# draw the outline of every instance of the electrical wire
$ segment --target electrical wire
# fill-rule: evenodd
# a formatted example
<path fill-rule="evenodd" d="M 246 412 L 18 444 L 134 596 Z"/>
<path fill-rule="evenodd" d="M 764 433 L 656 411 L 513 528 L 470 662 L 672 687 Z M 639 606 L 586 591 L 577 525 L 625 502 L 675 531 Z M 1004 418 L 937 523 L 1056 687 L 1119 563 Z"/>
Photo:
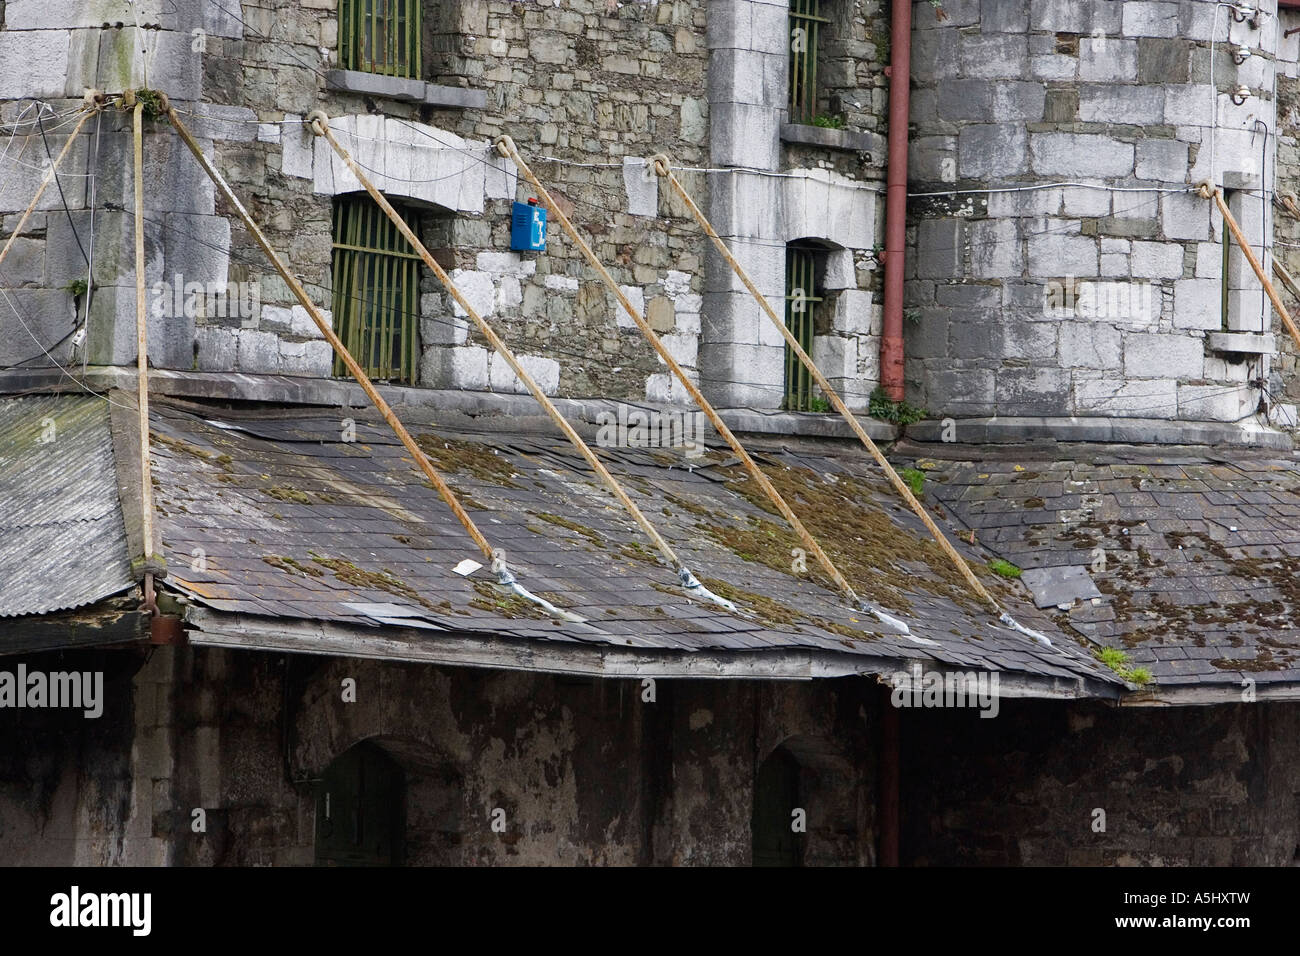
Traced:
<path fill-rule="evenodd" d="M 90 266 L 90 259 L 82 242 L 78 231 L 72 217 L 57 169 L 53 169 L 53 178 L 71 230 L 75 240 L 86 264 Z M 38 127 L 47 156 L 52 168 L 54 163 L 54 157 L 49 145 L 43 125 L 40 121 L 40 116 L 38 112 Z"/>

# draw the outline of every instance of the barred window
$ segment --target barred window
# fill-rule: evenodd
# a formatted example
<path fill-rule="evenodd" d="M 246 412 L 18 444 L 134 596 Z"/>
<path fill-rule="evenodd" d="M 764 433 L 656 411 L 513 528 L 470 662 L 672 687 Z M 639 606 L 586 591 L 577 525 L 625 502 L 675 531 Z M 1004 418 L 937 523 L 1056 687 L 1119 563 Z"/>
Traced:
<path fill-rule="evenodd" d="M 421 78 L 421 0 L 339 0 L 340 62 L 343 69 L 375 73 L 407 78 Z"/>
<path fill-rule="evenodd" d="M 818 113 L 819 86 L 817 57 L 821 27 L 831 21 L 821 14 L 821 0 L 790 0 L 789 15 L 790 43 L 789 118 L 790 123 L 811 123 Z"/>
<path fill-rule="evenodd" d="M 333 310 L 336 334 L 368 375 L 376 379 L 413 384 L 418 370 L 419 285 L 422 263 L 390 219 L 368 195 L 341 197 L 335 201 L 333 228 Z M 348 373 L 336 356 L 334 374 L 341 377 Z M 414 218 L 398 206 L 398 210 L 409 223 Z"/>
<path fill-rule="evenodd" d="M 787 248 L 786 310 L 786 325 L 805 352 L 812 355 L 817 307 L 823 300 L 821 284 L 825 268 L 825 251 L 819 247 L 805 241 L 788 243 Z M 785 349 L 785 409 L 793 411 L 815 411 L 814 383 L 810 373 L 793 349 L 787 345 Z"/>

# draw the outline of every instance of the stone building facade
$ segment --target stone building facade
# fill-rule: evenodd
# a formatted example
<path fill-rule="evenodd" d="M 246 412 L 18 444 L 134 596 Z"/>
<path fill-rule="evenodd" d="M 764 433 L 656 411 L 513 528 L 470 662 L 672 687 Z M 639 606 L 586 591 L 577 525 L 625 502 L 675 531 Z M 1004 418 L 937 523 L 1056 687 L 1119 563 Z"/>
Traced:
<path fill-rule="evenodd" d="M 908 375 L 925 404 L 955 417 L 1001 415 L 1155 418 L 1235 422 L 1252 417 L 1280 383 L 1274 375 L 1280 328 L 1252 270 L 1235 245 L 1225 254 L 1221 217 L 1192 187 L 1208 179 L 1221 186 L 1250 243 L 1260 251 L 1275 219 L 1269 203 L 1278 131 L 1277 88 L 1297 62 L 1294 14 L 1266 1 L 1249 17 L 1214 2 L 1047 4 L 975 1 L 946 4 L 947 21 L 918 24 L 914 48 L 912 183 L 915 256 L 907 291 L 917 322 L 908 326 Z"/>
<path fill-rule="evenodd" d="M 826 300 L 812 344 L 832 380 L 862 408 L 878 377 L 879 298 L 874 271 L 883 141 L 877 133 L 884 78 L 879 44 L 887 31 L 877 2 L 824 2 L 819 118 L 841 129 L 788 122 L 787 8 L 748 0 L 702 5 L 682 2 L 528 4 L 477 0 L 423 1 L 423 76 L 408 80 L 341 68 L 338 0 L 242 6 L 243 13 L 203 0 L 134 5 L 118 0 L 60 5 L 7 0 L 0 49 L 7 64 L 34 64 L 0 77 L 5 119 L 17 120 L 32 96 L 64 109 L 88 87 L 112 92 L 146 86 L 167 92 L 323 309 L 332 307 L 332 204 L 362 188 L 303 122 L 317 108 L 388 197 L 402 203 L 477 310 L 501 326 L 510 344 L 549 393 L 681 401 L 685 395 L 557 226 L 544 254 L 510 252 L 510 204 L 532 194 L 492 144 L 508 132 L 676 357 L 724 403 L 777 409 L 784 399 L 784 345 L 679 202 L 659 188 L 646 159 L 664 152 L 766 293 L 780 306 L 786 295 L 786 243 L 819 243 L 819 270 Z M 216 208 L 213 191 L 165 122 L 151 121 L 147 132 L 150 283 L 256 283 L 261 317 L 165 315 L 156 322 L 153 363 L 168 368 L 318 376 L 331 374 L 331 353 L 249 237 Z M 114 173 L 98 180 L 97 252 L 87 361 L 95 365 L 133 361 L 130 207 L 129 141 L 119 115 L 77 145 L 67 168 L 89 170 L 88 148 Z M 419 303 L 419 363 L 410 384 L 497 391 L 521 388 L 431 276 L 424 276 Z M 67 286 L 78 277 L 79 238 L 89 232 L 88 195 L 71 195 L 72 217 L 50 217 L 45 232 L 32 228 L 25 255 L 34 270 L 55 262 L 45 280 L 23 282 L 41 326 L 57 342 L 73 319 Z M 6 215 L 21 211 L 41 172 L 21 166 L 0 198 Z"/>
<path fill-rule="evenodd" d="M 43 642 L 20 647 L 28 667 L 102 669 L 109 691 L 103 720 L 31 710 L 0 721 L 0 860 L 30 864 L 880 864 L 958 864 L 1289 864 L 1300 855 L 1299 662 L 1280 628 L 1243 647 L 1241 630 L 1175 627 L 1173 601 L 1139 608 L 1115 568 L 1154 570 L 1148 537 L 1164 533 L 1170 579 L 1174 551 L 1240 563 L 1224 591 L 1291 573 L 1298 483 L 1286 461 L 1297 401 L 1296 358 L 1210 204 L 1190 188 L 1206 177 L 1222 186 L 1253 244 L 1300 242 L 1300 222 L 1274 207 L 1268 191 L 1299 169 L 1294 133 L 1300 14 L 1272 0 L 1242 18 L 1212 0 L 1046 3 L 1023 0 L 914 2 L 905 339 L 907 398 L 931 411 L 902 451 L 919 483 L 945 481 L 946 420 L 993 420 L 958 433 L 973 464 L 1000 452 L 980 445 L 1047 435 L 1108 443 L 1133 418 L 1111 480 L 1020 465 L 932 510 L 968 552 L 991 558 L 1038 515 L 1024 569 L 1089 577 L 1091 534 L 1114 531 L 1131 542 L 1087 597 L 1034 605 L 1023 583 L 1016 593 L 1077 672 L 962 603 L 941 629 L 924 594 L 907 661 L 962 643 L 948 666 L 1012 648 L 995 666 L 1021 679 L 995 721 L 967 709 L 895 710 L 890 700 L 895 661 L 844 623 L 831 632 L 866 661 L 828 675 L 796 640 L 797 668 L 774 673 L 755 644 L 710 657 L 710 679 L 689 676 L 699 635 L 680 601 L 679 658 L 648 683 L 612 669 L 624 645 L 596 645 L 600 666 L 568 666 L 547 636 L 471 633 L 469 612 L 433 636 L 401 622 L 445 609 L 391 575 L 385 563 L 431 564 L 412 535 L 390 533 L 372 568 L 333 562 L 332 574 L 270 552 L 254 561 L 270 593 L 324 580 L 378 616 L 356 630 L 413 643 L 474 639 L 521 660 L 403 657 L 325 641 L 343 628 L 284 614 L 279 629 L 320 627 L 313 649 L 199 641 L 99 650 L 57 643 L 125 616 L 99 599 L 0 618 L 0 661 L 44 623 Z M 356 297 L 337 291 L 349 240 L 337 225 L 360 186 L 307 124 L 314 110 L 411 221 L 478 311 L 490 319 L 550 395 L 683 406 L 685 395 L 554 223 L 544 252 L 511 251 L 511 207 L 533 193 L 493 142 L 508 133 L 676 357 L 719 404 L 770 412 L 790 403 L 784 343 L 646 160 L 661 152 L 773 303 L 799 298 L 789 264 L 803 256 L 815 278 L 811 352 L 851 407 L 864 411 L 880 378 L 890 5 L 882 0 L 420 1 L 419 68 L 406 77 L 349 67 L 349 0 L 0 0 L 0 241 L 7 240 L 88 90 L 163 90 L 336 328 Z M 311 494 L 281 482 L 326 473 L 284 464 L 294 443 L 355 454 L 285 424 L 308 406 L 349 416 L 360 393 L 339 382 L 330 348 L 164 121 L 149 117 L 144 138 L 149 354 L 158 395 L 203 421 L 249 410 L 229 432 L 282 443 L 261 469 L 236 470 L 229 453 L 173 439 L 152 466 L 173 490 L 204 468 L 229 541 L 244 547 L 310 504 L 310 532 L 335 541 L 335 506 L 361 524 L 408 516 L 425 486 L 396 480 L 380 494 L 338 481 Z M 17 394 L 58 392 L 83 363 L 120 413 L 136 352 L 130 117 L 111 109 L 88 125 L 0 274 L 0 414 L 21 418 Z M 408 409 L 520 420 L 516 458 L 587 503 L 513 396 L 522 386 L 428 273 L 413 290 L 415 363 L 385 392 Z M 928 540 L 882 511 L 837 541 L 861 575 L 913 581 Z M 748 414 L 740 431 L 779 433 L 766 455 L 822 456 L 848 434 L 811 417 Z M 703 535 L 757 578 L 786 564 L 753 557 L 777 539 L 758 516 L 737 532 L 716 516 Z M 512 547 L 568 537 L 565 557 L 615 536 L 550 512 L 519 516 Z M 1249 475 L 1223 478 L 1220 450 L 1192 450 L 1210 477 L 1173 475 L 1158 445 L 1205 442 L 1260 458 Z M 819 78 L 803 115 L 791 115 L 794 33 L 814 23 Z M 163 588 L 169 612 L 241 615 L 179 571 Z M 1103 658 L 1116 650 L 1146 655 L 1168 685 L 1142 689 Z M 496 450 L 474 457 L 461 443 L 449 456 L 461 481 L 497 473 Z M 346 812 L 378 836 L 364 851 L 339 849 L 335 821 Z M 636 461 L 636 493 L 695 470 Z M 763 610 L 801 634 L 828 624 L 769 599 Z M 1158 636 L 1150 645 L 1112 625 L 1117 603 Z M 828 473 L 803 486 L 798 508 L 834 499 Z M 1253 599 L 1285 618 L 1294 593 L 1277 587 Z M 681 520 L 700 505 L 660 496 L 651 510 Z M 267 507 L 253 515 L 219 496 L 237 487 Z M 30 484 L 0 443 L 0 479 Z M 799 841 L 785 839 L 792 800 L 808 821 Z M 217 520 L 177 509 L 166 516 L 181 530 Z M 500 610 L 491 587 L 469 595 L 483 614 Z M 1174 489 L 1207 496 L 1189 508 L 1168 503 Z M 609 560 L 654 564 L 626 544 Z M 1107 524 L 1122 505 L 1151 514 Z M 833 440 L 796 442 L 799 428 Z"/>

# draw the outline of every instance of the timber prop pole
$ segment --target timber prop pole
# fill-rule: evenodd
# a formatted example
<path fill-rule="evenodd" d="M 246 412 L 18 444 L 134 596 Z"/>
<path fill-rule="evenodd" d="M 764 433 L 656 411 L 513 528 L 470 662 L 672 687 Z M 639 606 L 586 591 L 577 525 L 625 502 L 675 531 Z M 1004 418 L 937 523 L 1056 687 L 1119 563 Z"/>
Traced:
<path fill-rule="evenodd" d="M 507 566 L 501 552 L 495 549 L 467 513 L 454 491 L 437 471 L 402 423 L 309 297 L 301 283 L 289 270 L 266 236 L 220 173 L 208 159 L 165 96 L 161 95 L 163 110 L 181 138 L 238 216 L 292 292 L 382 416 L 488 561 L 498 577 L 498 583 L 542 607 L 556 616 L 574 622 L 581 622 L 581 618 L 557 607 L 529 592 L 518 583 Z"/>
<path fill-rule="evenodd" d="M 570 442 L 579 452 L 675 571 L 682 586 L 691 594 L 711 601 L 733 612 L 738 610 L 733 603 L 713 593 L 699 581 L 629 496 L 605 465 L 576 431 L 514 355 L 492 326 L 480 315 L 391 204 L 373 184 L 347 151 L 340 145 L 330 129 L 328 115 L 318 109 L 307 117 L 313 132 L 326 140 L 361 184 L 399 230 L 408 243 L 471 319 L 480 332 L 503 359 Z"/>
<path fill-rule="evenodd" d="M 782 515 L 854 607 L 872 614 L 888 629 L 898 633 L 911 633 L 905 623 L 882 610 L 872 602 L 862 599 L 815 539 L 700 390 L 665 346 L 639 310 L 632 303 L 544 186 L 523 159 L 511 137 L 503 134 L 496 139 L 497 152 L 513 161 L 547 206 L 659 356 L 663 360 L 740 460 L 752 478 Z"/>
<path fill-rule="evenodd" d="M 1043 635 L 1022 625 L 1011 616 L 977 577 L 946 537 L 831 385 L 728 248 L 707 218 L 672 171 L 669 158 L 661 152 L 650 159 L 657 175 L 666 179 L 696 219 L 722 256 L 755 299 L 830 402 L 883 470 L 890 483 L 918 517 L 973 591 L 987 603 L 1001 623 L 1049 647 L 1051 642 Z"/>
<path fill-rule="evenodd" d="M 1227 204 L 1220 189 L 1208 180 L 1200 183 L 1198 187 L 1199 194 L 1204 198 L 1213 199 L 1225 221 L 1254 272 L 1264 287 L 1271 302 L 1297 346 L 1300 347 L 1300 331 L 1283 304 L 1274 286 L 1271 282 Z"/>
<path fill-rule="evenodd" d="M 99 106 L 86 112 L 73 128 L 63 148 L 51 164 L 28 206 L 20 218 L 9 239 L 0 251 L 0 265 L 2 265 L 16 239 L 20 234 L 42 196 L 55 177 L 59 166 L 73 146 L 74 142 L 89 119 L 99 111 Z"/>

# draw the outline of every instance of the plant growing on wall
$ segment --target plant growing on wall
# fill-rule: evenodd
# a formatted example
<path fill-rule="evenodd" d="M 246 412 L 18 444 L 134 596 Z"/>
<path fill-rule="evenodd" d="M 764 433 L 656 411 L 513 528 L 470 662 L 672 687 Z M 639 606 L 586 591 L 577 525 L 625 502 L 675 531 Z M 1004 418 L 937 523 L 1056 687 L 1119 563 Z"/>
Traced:
<path fill-rule="evenodd" d="M 868 412 L 871 416 L 900 425 L 908 425 L 922 420 L 928 417 L 928 411 L 904 401 L 894 401 L 890 399 L 884 389 L 879 386 L 870 394 Z"/>

